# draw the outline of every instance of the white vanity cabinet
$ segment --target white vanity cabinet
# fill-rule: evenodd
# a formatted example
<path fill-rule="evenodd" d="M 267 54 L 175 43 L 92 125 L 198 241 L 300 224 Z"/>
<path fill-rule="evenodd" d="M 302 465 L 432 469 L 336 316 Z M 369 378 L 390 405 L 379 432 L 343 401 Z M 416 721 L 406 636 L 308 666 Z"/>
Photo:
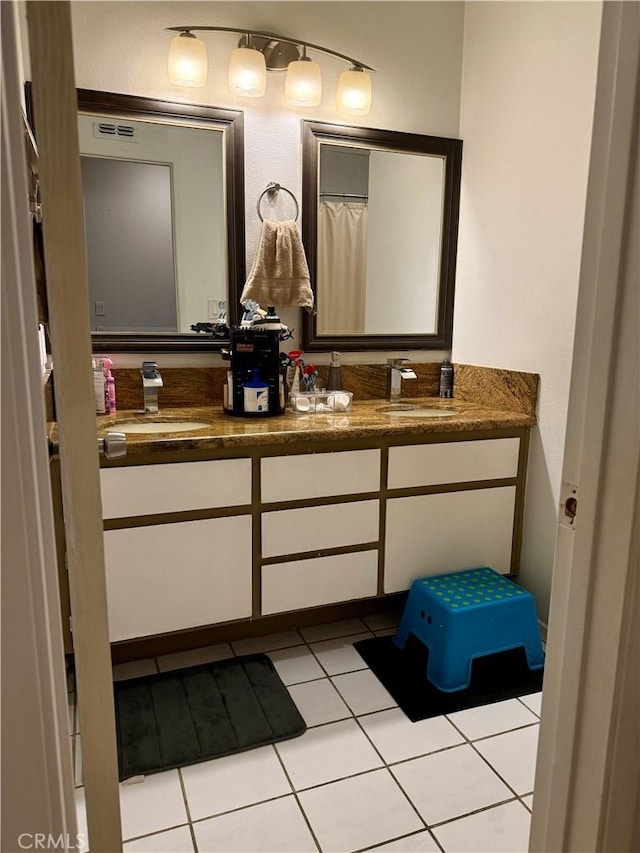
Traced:
<path fill-rule="evenodd" d="M 103 517 L 110 522 L 104 534 L 105 562 L 110 638 L 114 642 L 250 617 L 252 613 L 252 520 L 250 509 L 252 495 L 250 458 L 105 468 L 100 471 L 103 509 Z M 187 511 L 207 512 L 236 507 L 239 515 L 183 520 L 175 515 Z M 146 516 L 144 525 L 131 521 L 141 516 Z"/>
<path fill-rule="evenodd" d="M 489 565 L 502 573 L 510 572 L 513 533 L 515 486 L 498 488 L 477 489 L 389 499 L 387 504 L 385 554 L 384 593 L 407 590 L 415 578 Z"/>
<path fill-rule="evenodd" d="M 146 460 L 120 467 L 106 465 L 101 471 L 110 631 L 112 642 L 271 616 L 407 591 L 414 578 L 489 564 L 504 574 L 517 571 L 527 431 L 514 429 L 496 436 L 486 433 L 416 436 L 412 444 L 405 436 L 354 441 L 338 450 L 328 441 L 311 452 L 302 444 L 256 448 L 247 457 L 212 459 L 161 464 Z"/>

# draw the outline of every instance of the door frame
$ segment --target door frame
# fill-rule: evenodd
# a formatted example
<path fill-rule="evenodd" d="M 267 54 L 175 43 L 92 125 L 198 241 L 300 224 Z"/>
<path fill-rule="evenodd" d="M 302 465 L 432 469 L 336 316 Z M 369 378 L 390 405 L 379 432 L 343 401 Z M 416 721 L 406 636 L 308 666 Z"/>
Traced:
<path fill-rule="evenodd" d="M 560 505 L 530 845 L 531 851 L 618 851 L 638 849 L 640 827 L 637 821 L 640 758 L 639 693 L 638 557 L 640 529 L 640 317 L 638 235 L 640 231 L 640 194 L 638 120 L 640 96 L 640 5 L 636 2 L 605 2 L 603 10 L 597 86 L 563 474 L 563 498 L 577 496 L 577 513 L 573 522 Z"/>
<path fill-rule="evenodd" d="M 86 260 L 70 2 L 33 0 L 26 4 L 33 104 L 39 152 L 38 166 L 43 214 L 43 238 L 51 346 L 56 382 L 56 401 L 67 564 L 70 593 L 78 710 L 82 742 L 83 769 L 89 849 L 94 853 L 116 853 L 122 849 L 113 685 L 108 624 L 102 517 L 95 411 Z"/>
<path fill-rule="evenodd" d="M 66 675 L 60 616 L 52 506 L 46 439 L 46 423 L 38 335 L 38 318 L 28 194 L 24 127 L 21 122 L 21 92 L 15 3 L 5 3 L 0 18 L 2 41 L 2 119 L 1 123 L 2 245 L 2 570 L 2 850 L 35 849 L 37 832 L 61 849 L 78 849 L 84 840 L 77 836 Z"/>

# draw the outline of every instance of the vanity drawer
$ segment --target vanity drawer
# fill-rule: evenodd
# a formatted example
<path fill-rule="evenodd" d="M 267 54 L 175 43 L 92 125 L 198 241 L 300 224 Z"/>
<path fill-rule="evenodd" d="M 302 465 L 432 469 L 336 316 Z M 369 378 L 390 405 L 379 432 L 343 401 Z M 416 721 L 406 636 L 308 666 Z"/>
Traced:
<path fill-rule="evenodd" d="M 261 463 L 261 499 L 263 503 L 282 501 L 309 499 L 366 492 L 378 492 L 380 487 L 380 449 L 349 451 L 262 458 Z"/>
<path fill-rule="evenodd" d="M 252 609 L 251 583 L 252 579 L 251 517 L 247 515 L 105 531 L 104 535 L 105 563 L 110 638 L 112 642 L 248 617 Z"/>
<path fill-rule="evenodd" d="M 516 478 L 518 469 L 519 438 L 509 438 L 463 441 L 417 445 L 396 446 L 389 448 L 388 489 L 404 488 L 508 478 Z"/>
<path fill-rule="evenodd" d="M 262 513 L 262 554 L 265 558 L 379 541 L 379 500 L 365 501 L 269 512 Z"/>
<path fill-rule="evenodd" d="M 100 469 L 103 518 L 108 519 L 231 506 L 249 505 L 251 501 L 251 459 L 233 459 L 209 461 L 150 465 Z"/>
<path fill-rule="evenodd" d="M 479 489 L 388 499 L 386 509 L 384 592 L 388 593 L 408 589 L 414 579 L 422 577 L 484 566 L 490 566 L 502 573 L 510 572 L 514 520 L 515 486 Z"/>
<path fill-rule="evenodd" d="M 270 565 L 262 567 L 262 615 L 317 606 L 359 598 L 375 596 L 377 591 L 378 550 L 360 552 L 308 559 Z"/>

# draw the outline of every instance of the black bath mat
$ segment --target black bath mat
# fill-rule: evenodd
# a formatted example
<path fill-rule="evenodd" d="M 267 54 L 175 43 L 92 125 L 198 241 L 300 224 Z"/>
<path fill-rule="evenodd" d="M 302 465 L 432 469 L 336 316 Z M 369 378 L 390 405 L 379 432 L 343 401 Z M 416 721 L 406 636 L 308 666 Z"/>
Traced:
<path fill-rule="evenodd" d="M 114 687 L 120 780 L 195 763 L 297 736 L 306 731 L 306 726 L 289 693 L 266 655 L 256 654 L 115 683 Z"/>
<path fill-rule="evenodd" d="M 412 722 L 540 691 L 542 687 L 543 670 L 529 671 L 524 649 L 520 648 L 479 658 L 472 662 L 471 682 L 469 688 L 451 693 L 440 691 L 427 680 L 426 673 L 428 658 L 428 649 L 410 633 L 405 649 L 401 651 L 393 644 L 391 635 L 354 642 L 354 647 Z"/>

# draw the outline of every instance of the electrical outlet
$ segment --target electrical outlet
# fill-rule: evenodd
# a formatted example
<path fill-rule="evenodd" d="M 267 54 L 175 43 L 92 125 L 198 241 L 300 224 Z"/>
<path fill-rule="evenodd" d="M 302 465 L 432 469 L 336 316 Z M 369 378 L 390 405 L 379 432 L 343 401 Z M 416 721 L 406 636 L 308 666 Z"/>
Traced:
<path fill-rule="evenodd" d="M 218 301 L 215 299 L 207 299 L 208 319 L 213 320 L 218 319 Z"/>

